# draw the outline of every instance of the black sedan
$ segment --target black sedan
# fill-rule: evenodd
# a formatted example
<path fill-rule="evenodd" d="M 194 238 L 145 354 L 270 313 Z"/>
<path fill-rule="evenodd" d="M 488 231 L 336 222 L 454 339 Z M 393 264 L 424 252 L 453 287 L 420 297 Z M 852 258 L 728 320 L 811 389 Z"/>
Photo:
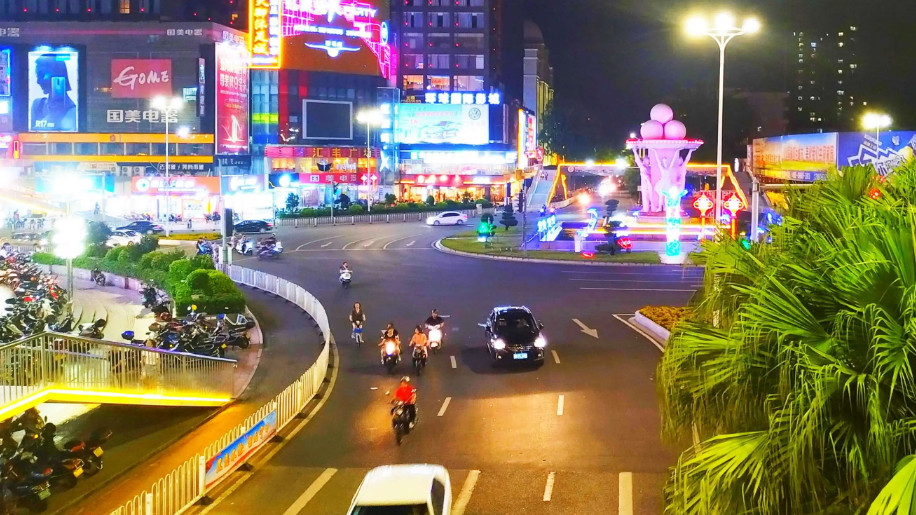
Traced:
<path fill-rule="evenodd" d="M 529 309 L 523 306 L 505 306 L 494 308 L 488 317 L 486 323 L 480 324 L 485 330 L 485 337 L 488 351 L 494 364 L 518 362 L 532 362 L 543 365 L 545 349 L 547 343 L 545 337 L 540 333 L 544 325 L 535 318 Z"/>
<path fill-rule="evenodd" d="M 150 221 L 141 220 L 132 222 L 124 226 L 117 227 L 116 230 L 123 231 L 133 231 L 142 234 L 151 234 L 164 232 L 163 227 Z"/>
<path fill-rule="evenodd" d="M 273 230 L 273 223 L 262 220 L 244 220 L 234 224 L 234 232 L 243 233 L 264 233 Z"/>

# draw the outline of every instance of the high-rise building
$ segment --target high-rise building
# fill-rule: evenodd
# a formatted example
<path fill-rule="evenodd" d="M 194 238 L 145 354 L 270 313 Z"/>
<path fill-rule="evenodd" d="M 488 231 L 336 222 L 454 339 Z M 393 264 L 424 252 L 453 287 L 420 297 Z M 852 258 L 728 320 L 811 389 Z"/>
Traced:
<path fill-rule="evenodd" d="M 160 21 L 213 22 L 242 30 L 247 24 L 247 0 L 0 0 L 0 20 L 9 21 Z"/>
<path fill-rule="evenodd" d="M 548 51 L 540 28 L 532 21 L 526 19 L 524 27 L 524 66 L 523 89 L 523 106 L 536 113 L 538 119 L 540 120 L 553 97 L 553 68 L 550 64 Z"/>
<path fill-rule="evenodd" d="M 796 49 L 790 54 L 795 74 L 793 85 L 788 93 L 791 104 L 789 115 L 791 129 L 796 132 L 824 132 L 856 130 L 859 118 L 867 102 L 863 95 L 862 84 L 862 74 L 859 69 L 860 64 L 857 53 L 858 47 L 858 26 L 845 24 L 840 30 L 802 30 L 794 32 Z"/>

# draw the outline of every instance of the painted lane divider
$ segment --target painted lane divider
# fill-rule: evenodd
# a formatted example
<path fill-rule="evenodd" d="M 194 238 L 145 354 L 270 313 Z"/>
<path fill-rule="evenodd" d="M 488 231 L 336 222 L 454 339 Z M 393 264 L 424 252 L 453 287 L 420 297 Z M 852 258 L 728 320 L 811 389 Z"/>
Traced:
<path fill-rule="evenodd" d="M 437 415 L 438 417 L 442 417 L 445 413 L 449 405 L 452 398 L 450 397 L 446 397 Z"/>
<path fill-rule="evenodd" d="M 560 364 L 561 362 L 556 351 L 555 350 L 551 350 L 552 355 L 556 364 Z"/>
<path fill-rule="evenodd" d="M 457 367 L 457 364 L 455 356 L 451 355 L 453 356 L 450 356 L 451 367 L 454 369 L 458 368 Z"/>
<path fill-rule="evenodd" d="M 317 494 L 328 482 L 338 469 L 328 468 L 317 478 L 312 483 L 306 490 L 282 515 L 297 515 Z"/>
<path fill-rule="evenodd" d="M 333 243 L 332 242 L 328 242 L 326 243 L 322 245 L 321 244 L 321 248 L 324 248 L 329 246 Z"/>
<path fill-rule="evenodd" d="M 460 492 L 453 506 L 452 515 L 463 515 L 472 495 L 480 474 L 480 470 L 471 470 L 468 475 Z"/>
<path fill-rule="evenodd" d="M 543 501 L 548 503 L 551 499 L 555 481 L 555 472 L 549 472 L 547 479 L 543 496 Z"/>
<path fill-rule="evenodd" d="M 415 244 L 415 240 L 413 240 L 411 241 L 404 246 L 410 247 L 414 245 Z"/>
<path fill-rule="evenodd" d="M 564 409 L 565 396 L 563 395 L 559 395 L 557 409 L 557 415 L 562 417 Z"/>
<path fill-rule="evenodd" d="M 619 475 L 618 515 L 633 515 L 633 480 L 631 472 L 621 472 Z"/>

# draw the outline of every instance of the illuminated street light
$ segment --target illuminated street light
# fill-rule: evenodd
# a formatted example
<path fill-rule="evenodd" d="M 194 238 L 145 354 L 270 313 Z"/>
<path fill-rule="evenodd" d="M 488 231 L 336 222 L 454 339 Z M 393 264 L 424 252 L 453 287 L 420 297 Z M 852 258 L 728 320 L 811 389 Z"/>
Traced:
<path fill-rule="evenodd" d="M 372 126 L 380 126 L 383 121 L 383 113 L 378 109 L 365 109 L 358 112 L 356 118 L 358 123 L 366 125 L 366 176 L 367 180 L 363 181 L 367 184 L 367 211 L 371 211 L 372 200 L 371 200 L 373 185 L 378 183 L 372 180 L 371 167 L 371 155 L 370 134 Z"/>
<path fill-rule="evenodd" d="M 880 142 L 880 137 L 879 139 L 881 129 L 891 126 L 892 121 L 889 115 L 883 113 L 869 112 L 863 116 L 862 122 L 863 126 L 866 130 L 875 130 L 876 141 Z"/>
<path fill-rule="evenodd" d="M 159 96 L 152 99 L 151 104 L 152 108 L 161 112 L 163 116 L 165 124 L 165 168 L 166 208 L 169 212 L 171 203 L 170 194 L 169 144 L 169 120 L 173 117 L 177 117 L 177 113 L 184 106 L 184 100 L 180 97 L 174 97 L 168 98 L 163 96 Z M 170 225 L 165 223 L 166 237 L 170 236 Z"/>
<path fill-rule="evenodd" d="M 56 256 L 67 261 L 67 271 L 68 289 L 71 299 L 73 294 L 73 273 L 72 260 L 82 254 L 85 249 L 85 242 L 87 235 L 86 221 L 76 217 L 68 216 L 56 221 L 54 227 L 52 234 L 53 251 Z"/>
<path fill-rule="evenodd" d="M 693 16 L 687 19 L 685 26 L 686 32 L 691 36 L 708 36 L 715 40 L 720 50 L 719 71 L 717 149 L 716 180 L 716 203 L 715 207 L 716 223 L 720 220 L 722 207 L 722 169 L 723 133 L 724 75 L 725 51 L 727 44 L 737 36 L 756 33 L 761 29 L 761 23 L 755 18 L 748 16 L 739 27 L 735 16 L 728 12 L 720 12 L 714 16 L 711 24 L 707 18 L 700 16 Z"/>

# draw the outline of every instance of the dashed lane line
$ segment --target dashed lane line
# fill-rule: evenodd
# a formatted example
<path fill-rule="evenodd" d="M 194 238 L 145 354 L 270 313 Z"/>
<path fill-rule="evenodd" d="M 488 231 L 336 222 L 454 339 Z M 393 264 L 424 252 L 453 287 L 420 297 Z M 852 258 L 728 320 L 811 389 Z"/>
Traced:
<path fill-rule="evenodd" d="M 556 351 L 555 350 L 551 350 L 552 355 L 556 364 L 560 364 L 561 362 Z"/>
<path fill-rule="evenodd" d="M 333 239 L 341 237 L 338 234 L 337 236 L 333 236 L 314 240 L 301 244 L 302 245 L 297 246 L 295 250 L 298 251 L 302 250 L 305 246 L 315 243 L 319 242 Z"/>
<path fill-rule="evenodd" d="M 404 246 L 408 247 L 412 247 L 415 244 L 416 240 L 413 240 L 411 241 Z"/>
<path fill-rule="evenodd" d="M 618 486 L 619 490 L 618 495 L 618 515 L 633 515 L 633 480 L 631 472 L 620 472 L 619 477 Z"/>
<path fill-rule="evenodd" d="M 383 246 L 383 250 L 387 250 L 391 244 L 396 243 L 394 242 L 402 241 L 406 239 L 416 237 L 416 235 L 413 235 L 409 236 L 395 239 L 388 242 Z M 408 247 L 412 246 L 415 241 L 416 240 L 412 240 L 409 244 L 405 245 Z"/>
<path fill-rule="evenodd" d="M 557 408 L 557 416 L 562 416 L 563 414 L 564 409 L 565 397 L 564 395 L 559 395 L 558 399 Z"/>
<path fill-rule="evenodd" d="M 334 242 L 328 242 L 322 245 L 321 244 L 321 248 L 325 248 L 331 245 Z"/>
<path fill-rule="evenodd" d="M 549 502 L 551 499 L 555 481 L 555 472 L 549 472 L 548 474 L 544 492 L 543 497 L 543 502 Z"/>
<path fill-rule="evenodd" d="M 328 468 L 317 478 L 316 478 L 300 497 L 282 514 L 284 515 L 297 515 L 317 494 L 338 470 L 333 468 Z"/>
<path fill-rule="evenodd" d="M 374 244 L 376 240 L 374 239 L 372 239 L 363 244 L 364 249 L 365 248 L 367 248 Z"/>
<path fill-rule="evenodd" d="M 457 368 L 457 364 L 456 359 L 454 355 L 453 355 L 451 356 L 450 357 L 451 366 L 454 370 L 455 369 Z"/>
<path fill-rule="evenodd" d="M 438 417 L 442 417 L 445 413 L 449 405 L 452 398 L 450 397 L 446 397 L 437 415 Z"/>
<path fill-rule="evenodd" d="M 452 515 L 463 515 L 471 498 L 478 479 L 480 475 L 480 470 L 471 470 L 468 475 L 456 500 L 453 506 Z"/>

